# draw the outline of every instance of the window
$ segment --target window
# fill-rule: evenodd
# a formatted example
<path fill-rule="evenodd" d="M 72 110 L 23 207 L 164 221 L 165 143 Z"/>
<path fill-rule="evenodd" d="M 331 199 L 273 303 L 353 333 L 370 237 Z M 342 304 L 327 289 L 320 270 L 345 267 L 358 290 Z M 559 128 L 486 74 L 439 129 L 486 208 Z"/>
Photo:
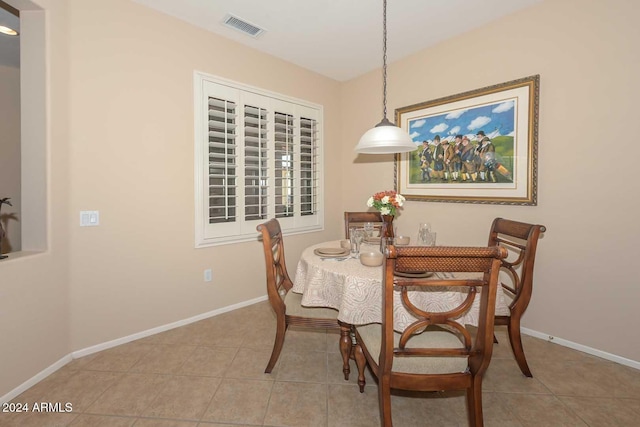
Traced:
<path fill-rule="evenodd" d="M 253 240 L 257 237 L 256 225 L 276 216 L 286 234 L 315 231 L 323 229 L 322 178 L 322 107 L 314 104 L 196 72 L 194 81 L 195 95 L 196 247 L 200 247 Z"/>

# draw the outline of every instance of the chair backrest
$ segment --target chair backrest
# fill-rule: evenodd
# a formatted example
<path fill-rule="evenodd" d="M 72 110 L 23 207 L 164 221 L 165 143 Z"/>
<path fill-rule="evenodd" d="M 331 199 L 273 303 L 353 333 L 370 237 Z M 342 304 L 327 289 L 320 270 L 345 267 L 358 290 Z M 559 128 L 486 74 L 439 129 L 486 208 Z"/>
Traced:
<path fill-rule="evenodd" d="M 277 219 L 274 218 L 266 222 L 257 226 L 257 231 L 261 232 L 265 259 L 268 298 L 276 313 L 285 311 L 284 302 L 284 298 L 293 285 L 286 268 L 283 238 L 280 225 Z"/>
<path fill-rule="evenodd" d="M 374 228 L 378 231 L 374 234 L 380 235 L 380 231 L 384 225 L 381 213 L 379 212 L 344 212 L 345 238 L 350 239 L 349 231 L 350 227 L 363 227 L 365 223 L 370 222 L 374 223 Z"/>
<path fill-rule="evenodd" d="M 506 250 L 497 246 L 489 247 L 448 247 L 440 246 L 430 247 L 420 246 L 398 247 L 388 246 L 384 272 L 383 331 L 379 363 L 383 373 L 391 373 L 394 356 L 467 357 L 470 371 L 473 375 L 482 375 L 488 366 L 491 357 L 493 342 L 493 333 L 498 277 L 501 261 L 507 254 Z M 455 307 L 447 307 L 446 311 L 435 311 L 415 306 L 412 302 L 409 292 L 418 288 L 434 291 L 443 291 L 442 286 L 458 289 L 463 293 L 460 304 Z M 459 347 L 424 348 L 411 343 L 411 338 L 420 336 L 425 328 L 437 326 L 454 332 L 462 339 Z M 394 343 L 394 290 L 399 290 L 403 305 L 416 320 L 403 330 L 397 347 Z M 470 331 L 455 319 L 471 307 L 479 292 L 479 315 L 476 335 L 473 339 Z M 412 273 L 425 271 L 436 273 L 433 277 L 417 279 L 408 279 L 394 276 L 395 272 Z M 458 273 L 455 278 L 450 273 Z"/>
<path fill-rule="evenodd" d="M 500 280 L 500 284 L 512 298 L 510 309 L 512 313 L 517 312 L 521 315 L 526 309 L 532 296 L 533 271 L 538 240 L 541 233 L 546 232 L 546 227 L 542 225 L 536 225 L 499 218 L 495 218 L 490 231 L 488 245 L 493 246 L 498 245 L 508 249 L 508 257 L 502 261 L 502 269 L 508 273 L 511 283 L 506 283 Z"/>

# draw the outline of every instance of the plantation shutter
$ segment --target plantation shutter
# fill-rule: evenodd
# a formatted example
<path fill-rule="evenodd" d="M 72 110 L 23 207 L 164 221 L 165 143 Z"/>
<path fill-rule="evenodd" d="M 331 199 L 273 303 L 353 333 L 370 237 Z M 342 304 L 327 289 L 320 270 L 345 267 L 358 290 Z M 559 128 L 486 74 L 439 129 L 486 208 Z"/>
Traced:
<path fill-rule="evenodd" d="M 196 163 L 196 247 L 252 240 L 256 239 L 256 226 L 270 218 L 277 217 L 284 233 L 322 230 L 323 224 L 322 197 L 321 107 L 241 85 L 237 87 L 227 81 L 204 78 L 195 85 L 196 108 L 206 109 L 196 116 Z"/>
<path fill-rule="evenodd" d="M 209 108 L 208 113 L 209 118 L 208 123 L 208 199 L 209 223 L 235 222 L 237 209 L 236 198 L 237 180 L 236 103 L 221 98 L 209 97 L 208 104 Z"/>
<path fill-rule="evenodd" d="M 294 162 L 294 136 L 295 130 L 294 117 L 290 114 L 275 112 L 275 133 L 274 137 L 275 143 L 275 172 L 275 215 L 277 218 L 292 217 L 295 211 L 294 204 L 295 179 L 294 176 L 295 171 Z"/>
<path fill-rule="evenodd" d="M 256 106 L 244 106 L 244 168 L 245 220 L 251 220 L 266 219 L 268 215 L 268 180 L 269 176 L 268 165 L 268 146 L 269 140 L 267 127 L 268 123 L 267 110 Z"/>
<path fill-rule="evenodd" d="M 309 118 L 300 118 L 300 183 L 301 215 L 312 215 L 316 213 L 318 208 L 318 165 L 317 128 L 317 121 Z"/>

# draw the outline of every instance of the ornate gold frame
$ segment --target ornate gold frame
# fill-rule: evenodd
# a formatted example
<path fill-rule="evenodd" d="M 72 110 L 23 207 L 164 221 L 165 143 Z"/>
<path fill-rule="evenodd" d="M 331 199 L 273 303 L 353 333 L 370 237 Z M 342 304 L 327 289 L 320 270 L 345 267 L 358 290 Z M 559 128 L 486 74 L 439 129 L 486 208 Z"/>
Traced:
<path fill-rule="evenodd" d="M 449 117 L 455 117 L 458 124 L 465 120 L 458 118 L 467 113 L 470 118 L 481 111 L 490 110 L 499 119 L 498 113 L 504 113 L 496 109 L 499 105 L 512 103 L 513 117 L 506 116 L 514 128 L 510 134 L 500 135 L 499 130 L 497 134 L 505 144 L 500 148 L 512 154 L 503 156 L 506 163 L 513 167 L 512 176 L 497 182 L 464 181 L 418 182 L 416 178 L 416 156 L 419 162 L 419 152 L 397 154 L 395 160 L 395 189 L 408 200 L 441 202 L 516 205 L 537 205 L 538 116 L 539 104 L 539 74 L 524 78 L 409 106 L 395 110 L 396 124 L 411 134 L 416 144 L 417 150 L 421 150 L 422 137 L 433 129 L 447 129 Z M 427 125 L 436 121 L 440 124 L 429 130 L 418 128 L 423 132 L 411 131 L 418 124 Z M 473 127 L 477 122 L 471 121 L 467 127 L 457 126 L 462 134 L 475 131 Z M 482 117 L 488 121 L 492 117 Z"/>

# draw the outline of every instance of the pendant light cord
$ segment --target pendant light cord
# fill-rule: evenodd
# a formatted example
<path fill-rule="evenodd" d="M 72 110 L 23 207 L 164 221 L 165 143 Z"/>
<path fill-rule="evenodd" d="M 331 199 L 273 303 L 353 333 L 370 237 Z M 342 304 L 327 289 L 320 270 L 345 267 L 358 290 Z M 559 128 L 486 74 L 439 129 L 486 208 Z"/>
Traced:
<path fill-rule="evenodd" d="M 383 0 L 383 118 L 386 119 L 387 117 L 387 0 Z"/>
<path fill-rule="evenodd" d="M 383 112 L 384 116 L 382 121 L 369 130 L 363 135 L 355 148 L 356 153 L 371 154 L 393 154 L 411 152 L 415 151 L 417 147 L 408 133 L 387 119 L 387 0 L 383 0 L 383 106 Z"/>

